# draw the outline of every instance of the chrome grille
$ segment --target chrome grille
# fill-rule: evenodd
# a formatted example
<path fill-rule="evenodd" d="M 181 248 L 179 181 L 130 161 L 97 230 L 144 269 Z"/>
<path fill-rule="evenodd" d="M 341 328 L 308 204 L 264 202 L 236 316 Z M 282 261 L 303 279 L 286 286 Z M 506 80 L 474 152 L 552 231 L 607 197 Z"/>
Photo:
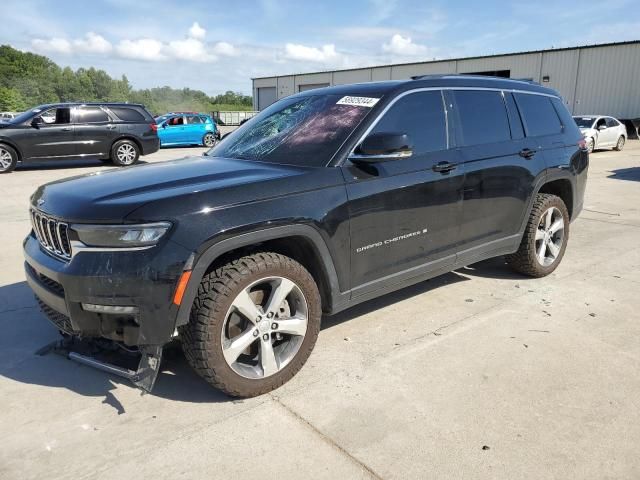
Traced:
<path fill-rule="evenodd" d="M 53 218 L 49 217 L 34 209 L 31 209 L 30 212 L 32 227 L 37 238 L 42 247 L 52 254 L 60 258 L 67 260 L 71 258 L 71 249 L 68 234 L 68 225 Z"/>

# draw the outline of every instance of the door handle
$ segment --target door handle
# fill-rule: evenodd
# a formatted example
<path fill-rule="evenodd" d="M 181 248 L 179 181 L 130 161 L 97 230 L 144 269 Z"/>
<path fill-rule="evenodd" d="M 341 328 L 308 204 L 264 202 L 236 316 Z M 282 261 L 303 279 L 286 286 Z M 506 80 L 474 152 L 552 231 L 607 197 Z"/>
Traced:
<path fill-rule="evenodd" d="M 519 153 L 520 156 L 526 159 L 531 159 L 537 152 L 538 151 L 527 148 L 523 148 Z"/>
<path fill-rule="evenodd" d="M 114 125 L 107 125 L 107 129 L 112 130 L 116 129 L 116 126 Z"/>
<path fill-rule="evenodd" d="M 73 129 L 69 127 L 64 127 L 66 128 L 62 128 L 61 131 L 66 131 L 64 132 L 70 131 Z"/>
<path fill-rule="evenodd" d="M 433 171 L 443 173 L 447 173 L 455 169 L 456 169 L 457 165 L 449 162 L 439 162 L 432 167 Z"/>

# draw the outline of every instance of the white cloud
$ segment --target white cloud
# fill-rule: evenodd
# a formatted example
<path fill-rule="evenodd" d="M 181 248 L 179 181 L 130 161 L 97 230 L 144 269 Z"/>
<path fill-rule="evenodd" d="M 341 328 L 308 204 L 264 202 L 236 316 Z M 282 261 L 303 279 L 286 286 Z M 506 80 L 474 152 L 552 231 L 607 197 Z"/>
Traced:
<path fill-rule="evenodd" d="M 33 39 L 31 43 L 34 50 L 40 52 L 50 53 L 55 53 L 70 54 L 72 50 L 72 44 L 67 39 L 56 37 L 46 39 L 38 39 L 40 38 Z"/>
<path fill-rule="evenodd" d="M 189 32 L 189 36 L 192 38 L 202 40 L 204 39 L 206 35 L 206 31 L 204 28 L 200 26 L 198 22 L 194 22 L 192 26 L 190 27 Z"/>
<path fill-rule="evenodd" d="M 235 56 L 239 54 L 235 46 L 226 42 L 222 41 L 218 42 L 214 45 L 214 50 L 216 54 L 223 56 Z"/>
<path fill-rule="evenodd" d="M 163 43 L 157 40 L 149 38 L 143 38 L 136 40 L 123 40 L 119 42 L 115 50 L 117 55 L 125 58 L 142 60 L 155 61 L 163 60 L 166 58 L 162 51 L 163 49 Z"/>
<path fill-rule="evenodd" d="M 201 41 L 194 38 L 188 38 L 184 40 L 177 40 L 171 41 L 168 45 L 164 46 L 164 50 L 169 57 L 182 60 L 202 62 L 215 61 L 216 57 L 207 51 L 205 44 Z"/>
<path fill-rule="evenodd" d="M 394 34 L 389 43 L 383 43 L 382 48 L 383 52 L 401 56 L 414 56 L 425 55 L 429 52 L 426 46 L 414 43 L 410 37 L 404 37 L 399 34 Z"/>
<path fill-rule="evenodd" d="M 324 45 L 320 48 L 306 46 L 297 44 L 287 43 L 285 46 L 285 57 L 292 60 L 298 60 L 325 63 L 334 62 L 340 59 L 341 55 L 335 50 L 335 45 L 331 44 Z"/>
<path fill-rule="evenodd" d="M 113 48 L 111 43 L 101 36 L 93 32 L 88 32 L 83 39 L 78 39 L 74 40 L 73 45 L 77 50 L 88 53 L 96 53 L 103 54 L 111 52 Z"/>

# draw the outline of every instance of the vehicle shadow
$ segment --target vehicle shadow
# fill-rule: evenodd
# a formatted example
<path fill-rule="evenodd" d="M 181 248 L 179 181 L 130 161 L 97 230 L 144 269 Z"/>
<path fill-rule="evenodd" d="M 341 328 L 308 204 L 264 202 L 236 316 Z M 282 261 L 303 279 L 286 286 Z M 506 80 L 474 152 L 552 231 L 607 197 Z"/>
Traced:
<path fill-rule="evenodd" d="M 610 175 L 608 175 L 608 178 L 612 178 L 620 180 L 635 181 L 640 181 L 640 167 L 631 167 L 625 168 L 620 169 L 612 170 Z"/>
<path fill-rule="evenodd" d="M 25 384 L 67 389 L 81 395 L 91 397 L 104 397 L 103 403 L 110 405 L 120 414 L 125 413 L 126 409 L 117 398 L 117 386 L 122 385 L 133 386 L 126 380 L 77 363 L 53 352 L 42 355 L 37 354 L 40 349 L 61 338 L 55 329 L 40 311 L 26 282 L 22 282 L 0 287 L 0 325 L 10 332 L 0 337 L 0 376 Z M 197 403 L 227 402 L 236 400 L 211 387 L 190 368 L 178 344 L 171 344 L 164 349 L 161 368 L 152 395 L 158 397 L 182 402 Z M 9 303 L 4 299 L 17 299 Z"/>
<path fill-rule="evenodd" d="M 110 162 L 98 160 L 99 159 L 84 159 L 82 160 L 55 160 L 36 162 L 19 163 L 16 168 L 15 171 L 53 170 L 68 169 L 78 169 L 94 167 L 99 167 L 118 168 Z M 148 163 L 143 160 L 139 160 L 136 164 L 138 165 Z"/>
<path fill-rule="evenodd" d="M 81 395 L 91 397 L 104 397 L 103 403 L 111 406 L 120 414 L 126 413 L 126 408 L 117 398 L 117 387 L 121 385 L 132 386 L 128 381 L 67 359 L 52 352 L 42 356 L 37 351 L 60 338 L 57 332 L 40 311 L 26 282 L 20 282 L 0 287 L 0 325 L 11 332 L 7 335 L 0 336 L 0 376 L 25 384 L 67 389 Z M 475 264 L 462 270 L 448 273 L 365 302 L 332 316 L 323 316 L 322 329 L 328 329 L 357 317 L 424 293 L 456 283 L 470 280 L 472 276 L 506 279 L 526 279 L 524 277 L 511 272 L 501 257 Z M 238 402 L 210 386 L 191 369 L 186 360 L 178 342 L 173 342 L 164 348 L 161 370 L 151 395 L 169 400 L 192 403 Z"/>
<path fill-rule="evenodd" d="M 510 268 L 507 264 L 503 256 L 499 256 L 470 265 L 457 270 L 460 274 L 471 276 L 496 279 L 517 280 L 525 281 L 534 279 L 518 273 Z"/>

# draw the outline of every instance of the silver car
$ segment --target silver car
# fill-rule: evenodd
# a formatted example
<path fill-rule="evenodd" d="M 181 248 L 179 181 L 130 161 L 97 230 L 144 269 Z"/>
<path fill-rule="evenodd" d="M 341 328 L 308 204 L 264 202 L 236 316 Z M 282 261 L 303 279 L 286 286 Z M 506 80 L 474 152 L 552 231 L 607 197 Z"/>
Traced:
<path fill-rule="evenodd" d="M 627 131 L 625 125 L 613 117 L 593 115 L 573 116 L 576 123 L 580 129 L 587 143 L 587 146 L 590 153 L 595 149 L 612 148 L 619 151 L 622 150 L 627 139 Z"/>

